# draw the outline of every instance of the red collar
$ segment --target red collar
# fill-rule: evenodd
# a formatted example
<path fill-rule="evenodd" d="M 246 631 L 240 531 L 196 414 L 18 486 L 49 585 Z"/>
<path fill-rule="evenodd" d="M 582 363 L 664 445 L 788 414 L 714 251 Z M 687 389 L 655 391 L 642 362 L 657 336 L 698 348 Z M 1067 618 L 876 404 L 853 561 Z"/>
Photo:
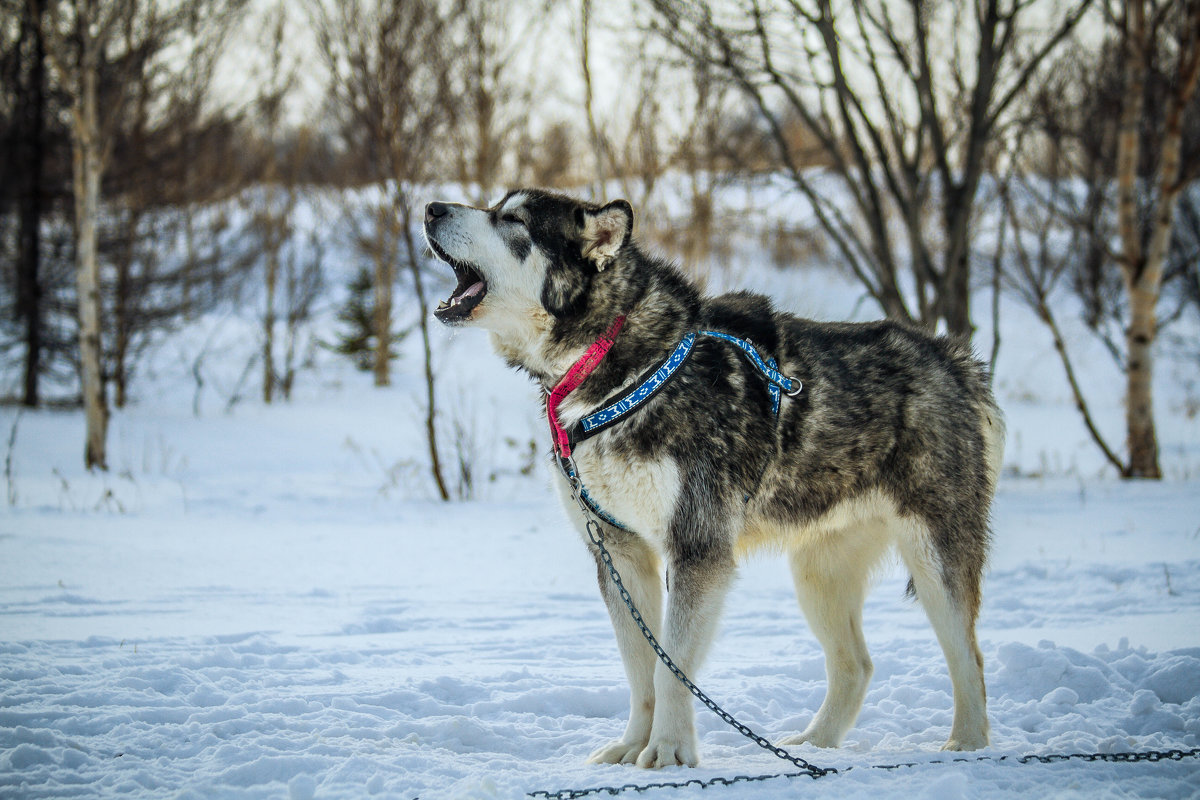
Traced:
<path fill-rule="evenodd" d="M 610 327 L 593 343 L 579 360 L 575 362 L 562 379 L 552 389 L 547 400 L 547 417 L 552 433 L 554 449 L 557 456 L 563 459 L 571 458 L 570 437 L 559 421 L 557 411 L 558 407 L 568 395 L 581 385 L 584 380 L 598 367 L 612 346 L 626 319 L 625 315 L 619 315 Z"/>

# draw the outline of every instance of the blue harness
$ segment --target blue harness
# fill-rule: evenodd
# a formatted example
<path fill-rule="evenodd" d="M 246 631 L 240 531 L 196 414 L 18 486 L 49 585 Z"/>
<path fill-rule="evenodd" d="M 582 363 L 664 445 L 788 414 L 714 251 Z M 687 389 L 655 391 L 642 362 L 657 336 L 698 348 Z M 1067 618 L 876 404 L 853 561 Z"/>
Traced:
<path fill-rule="evenodd" d="M 602 408 L 582 418 L 567 431 L 572 446 L 601 432 L 640 408 L 664 387 L 690 356 L 698 336 L 705 336 L 722 340 L 736 346 L 767 382 L 773 416 L 778 417 L 782 393 L 792 397 L 799 395 L 804 386 L 798 378 L 785 376 L 779 372 L 774 358 L 763 358 L 750 340 L 740 338 L 724 332 L 711 330 L 689 332 L 657 369 L 635 387 Z M 557 458 L 560 469 L 569 482 L 579 486 L 579 496 L 596 515 L 612 526 L 625 530 L 629 528 L 604 511 L 589 495 L 580 480 L 572 458 Z"/>

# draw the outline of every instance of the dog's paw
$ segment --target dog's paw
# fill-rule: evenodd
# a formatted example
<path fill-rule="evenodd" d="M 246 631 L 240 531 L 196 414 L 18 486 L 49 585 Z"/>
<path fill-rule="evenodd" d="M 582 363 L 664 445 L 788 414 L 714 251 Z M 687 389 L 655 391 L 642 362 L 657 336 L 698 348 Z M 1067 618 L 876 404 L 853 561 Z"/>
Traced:
<path fill-rule="evenodd" d="M 988 737 L 985 735 L 973 737 L 951 737 L 941 749 L 944 751 L 972 751 L 982 749 L 988 747 Z"/>
<path fill-rule="evenodd" d="M 587 759 L 588 764 L 633 764 L 646 746 L 645 741 L 631 743 L 624 740 L 616 740 L 594 751 Z"/>
<path fill-rule="evenodd" d="M 780 747 L 788 747 L 808 744 L 822 748 L 836 748 L 840 746 L 840 738 L 818 731 L 807 731 L 803 733 L 784 738 L 777 742 Z"/>
<path fill-rule="evenodd" d="M 681 766 L 696 767 L 699 762 L 696 743 L 692 742 L 686 742 L 663 739 L 659 740 L 652 740 L 641 752 L 636 761 L 638 767 L 654 769 L 673 766 Z"/>

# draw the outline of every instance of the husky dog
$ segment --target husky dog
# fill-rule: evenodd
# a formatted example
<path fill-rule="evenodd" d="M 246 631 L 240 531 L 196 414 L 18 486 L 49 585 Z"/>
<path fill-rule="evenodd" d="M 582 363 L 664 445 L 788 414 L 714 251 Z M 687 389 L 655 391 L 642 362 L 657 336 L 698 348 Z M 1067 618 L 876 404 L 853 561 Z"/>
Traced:
<path fill-rule="evenodd" d="M 737 563 L 747 553 L 764 547 L 787 554 L 801 608 L 825 653 L 828 690 L 806 730 L 780 743 L 837 747 L 858 716 L 873 669 L 861 629 L 861 611 L 871 575 L 891 546 L 897 548 L 944 652 L 953 686 L 954 714 L 946 750 L 975 750 L 989 743 L 983 665 L 974 631 L 989 540 L 989 513 L 1001 460 L 1004 430 L 986 372 L 965 343 L 889 321 L 854 324 L 817 323 L 776 310 L 765 296 L 741 292 L 706 298 L 676 268 L 643 252 L 632 238 L 633 211 L 623 199 L 601 206 L 538 190 L 520 190 L 488 209 L 434 201 L 425 207 L 424 232 L 433 254 L 453 268 L 458 286 L 434 313 L 446 325 L 484 327 L 499 355 L 549 390 L 623 317 L 624 322 L 602 361 L 557 408 L 558 420 L 567 428 L 647 378 L 689 333 L 704 329 L 732 334 L 778 362 L 778 372 L 801 380 L 804 388 L 774 409 L 770 385 L 739 349 L 713 336 L 697 337 L 689 357 L 653 397 L 620 421 L 574 446 L 573 461 L 591 499 L 621 526 L 603 524 L 604 540 L 637 608 L 683 673 L 695 675 L 710 645 Z M 656 767 L 699 763 L 692 697 L 647 645 L 586 536 L 585 519 L 564 478 L 558 480 L 565 507 L 597 559 L 599 580 L 631 688 L 631 714 L 623 737 L 594 751 L 589 761 Z"/>

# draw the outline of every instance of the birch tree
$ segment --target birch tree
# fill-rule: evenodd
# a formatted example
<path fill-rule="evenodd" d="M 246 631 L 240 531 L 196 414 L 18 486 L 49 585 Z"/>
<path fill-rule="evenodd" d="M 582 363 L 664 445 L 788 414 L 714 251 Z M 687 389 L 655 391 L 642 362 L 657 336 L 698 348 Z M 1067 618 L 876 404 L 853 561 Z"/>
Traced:
<path fill-rule="evenodd" d="M 109 411 L 102 342 L 103 328 L 101 265 L 98 238 L 102 183 L 112 155 L 117 132 L 130 108 L 131 85 L 150 86 L 150 82 L 133 80 L 136 71 L 150 68 L 158 75 L 173 69 L 167 58 L 188 58 L 188 45 L 205 39 L 196 36 L 196 21 L 219 18 L 218 8 L 238 5 L 240 0 L 221 0 L 192 2 L 163 0 L 50 0 L 46 6 L 47 24 L 45 42 L 47 57 L 57 74 L 59 86 L 70 99 L 70 124 L 72 147 L 76 283 L 79 324 L 79 355 L 81 390 L 86 419 L 85 466 L 107 469 L 106 439 Z"/>
<path fill-rule="evenodd" d="M 88 468 L 107 469 L 106 439 L 109 412 L 102 369 L 100 269 L 97 248 L 97 225 L 100 206 L 100 184 L 108 154 L 104 134 L 119 107 L 106 109 L 103 120 L 98 103 L 100 71 L 105 49 L 118 32 L 120 22 L 130 16 L 136 6 L 135 0 L 73 0 L 65 4 L 51 3 L 49 7 L 51 20 L 48 52 L 60 75 L 60 82 L 72 99 L 71 124 L 75 235 L 76 285 L 79 308 L 79 349 L 81 387 L 86 423 L 84 462 Z"/>
<path fill-rule="evenodd" d="M 996 151 L 1001 130 L 1050 55 L 1083 18 L 1093 0 L 1078 0 L 1051 10 L 1023 0 L 977 0 L 971 4 L 947 0 L 853 0 L 836 6 L 832 0 L 737 0 L 725 3 L 653 0 L 656 30 L 686 58 L 702 62 L 743 93 L 770 133 L 790 185 L 807 200 L 842 263 L 851 270 L 887 315 L 968 336 L 973 331 L 969 305 L 973 232 L 980 184 Z M 789 142 L 789 127 L 795 121 L 818 147 L 820 158 L 808 161 Z M 827 170 L 807 169 L 827 163 Z"/>
<path fill-rule="evenodd" d="M 1124 73 L 1124 93 L 1117 137 L 1118 228 L 1121 245 L 1118 259 L 1130 310 L 1126 339 L 1126 419 L 1129 460 L 1125 473 L 1128 477 L 1161 478 L 1153 405 L 1153 347 L 1157 334 L 1157 306 L 1173 229 L 1177 200 L 1183 188 L 1181 152 L 1184 114 L 1195 96 L 1200 69 L 1200 0 L 1124 0 L 1120 24 Z M 1163 109 L 1148 108 L 1145 103 L 1146 74 L 1162 35 L 1173 36 L 1173 80 Z M 1143 180 L 1139 170 L 1146 158 L 1141 131 L 1147 116 L 1160 114 L 1157 169 Z M 1143 205 L 1148 212 L 1148 231 L 1140 223 Z"/>
<path fill-rule="evenodd" d="M 1030 125 L 1023 129 L 1009 161 L 1022 173 L 1002 183 L 1002 197 L 1014 235 L 1007 279 L 1017 295 L 1035 310 L 1050 331 L 1076 404 L 1092 439 L 1123 478 L 1161 477 L 1153 410 L 1153 352 L 1162 330 L 1200 301 L 1196 279 L 1197 203 L 1200 193 L 1200 101 L 1196 87 L 1199 65 L 1200 3 L 1196 0 L 1124 1 L 1107 9 L 1108 35 L 1098 48 L 1080 46 L 1065 53 L 1030 105 Z M 1084 322 L 1106 347 L 1124 376 L 1126 450 L 1104 434 L 1084 395 L 1052 295 L 1067 288 L 1081 301 Z"/>

